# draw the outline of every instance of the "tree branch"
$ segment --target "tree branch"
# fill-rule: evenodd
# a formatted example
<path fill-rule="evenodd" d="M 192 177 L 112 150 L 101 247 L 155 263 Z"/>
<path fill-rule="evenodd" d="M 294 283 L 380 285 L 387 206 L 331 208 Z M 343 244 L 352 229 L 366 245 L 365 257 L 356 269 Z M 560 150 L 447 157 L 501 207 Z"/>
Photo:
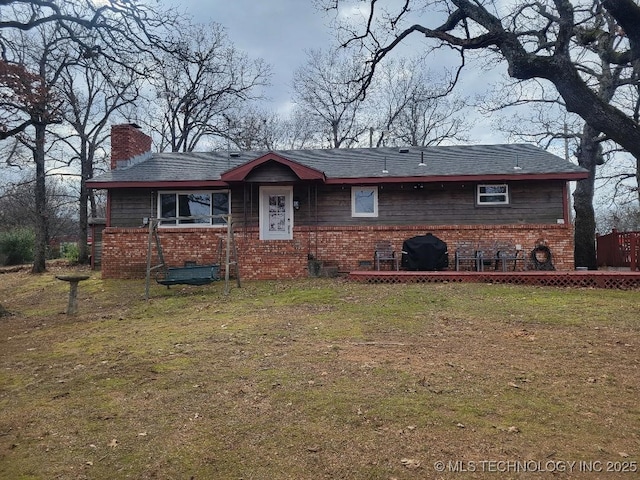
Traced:
<path fill-rule="evenodd" d="M 613 16 L 624 31 L 623 33 L 629 38 L 631 49 L 631 56 L 633 60 L 640 60 L 640 5 L 632 0 L 602 0 L 602 4 L 611 15 Z"/>

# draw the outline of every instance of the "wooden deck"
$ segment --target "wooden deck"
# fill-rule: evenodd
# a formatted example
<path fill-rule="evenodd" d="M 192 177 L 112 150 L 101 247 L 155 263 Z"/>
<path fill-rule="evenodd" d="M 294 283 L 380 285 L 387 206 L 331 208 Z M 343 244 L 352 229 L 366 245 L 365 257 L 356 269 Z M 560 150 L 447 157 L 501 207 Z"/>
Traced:
<path fill-rule="evenodd" d="M 438 283 L 447 282 L 494 283 L 520 285 L 529 285 L 563 287 L 582 287 L 614 289 L 640 289 L 640 272 L 622 271 L 608 271 L 534 271 L 512 272 L 499 272 L 495 271 L 485 272 L 451 271 L 351 271 L 348 275 L 349 280 L 360 282 L 375 283 Z"/>

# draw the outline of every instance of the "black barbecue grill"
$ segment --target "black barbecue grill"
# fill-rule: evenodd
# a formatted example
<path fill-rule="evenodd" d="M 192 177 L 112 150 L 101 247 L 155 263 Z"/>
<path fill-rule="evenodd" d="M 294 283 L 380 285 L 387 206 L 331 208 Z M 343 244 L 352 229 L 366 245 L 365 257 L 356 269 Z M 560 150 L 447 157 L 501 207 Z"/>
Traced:
<path fill-rule="evenodd" d="M 403 269 L 413 271 L 428 271 L 445 270 L 448 266 L 448 256 L 447 245 L 444 241 L 429 233 L 425 235 L 413 237 L 404 241 L 402 248 L 402 257 L 401 264 Z"/>

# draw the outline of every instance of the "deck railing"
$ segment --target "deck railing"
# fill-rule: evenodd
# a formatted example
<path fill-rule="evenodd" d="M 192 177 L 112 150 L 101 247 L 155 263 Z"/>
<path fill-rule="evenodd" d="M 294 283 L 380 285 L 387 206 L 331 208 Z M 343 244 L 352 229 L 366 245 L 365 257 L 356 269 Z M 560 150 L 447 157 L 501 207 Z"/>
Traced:
<path fill-rule="evenodd" d="M 619 232 L 614 229 L 609 235 L 597 236 L 597 258 L 598 266 L 621 267 L 628 267 L 633 271 L 637 270 L 640 266 L 639 260 L 640 254 L 640 232 Z"/>

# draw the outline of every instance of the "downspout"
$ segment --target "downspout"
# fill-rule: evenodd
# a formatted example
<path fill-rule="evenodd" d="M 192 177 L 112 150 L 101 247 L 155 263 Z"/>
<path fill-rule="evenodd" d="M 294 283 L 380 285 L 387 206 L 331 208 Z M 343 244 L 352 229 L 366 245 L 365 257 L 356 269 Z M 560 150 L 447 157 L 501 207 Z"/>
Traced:
<path fill-rule="evenodd" d="M 570 222 L 570 203 L 569 194 L 568 183 L 566 180 L 563 184 L 563 216 L 565 225 L 569 226 Z"/>
<path fill-rule="evenodd" d="M 243 229 L 244 235 L 246 238 L 247 232 L 248 217 L 247 206 L 247 201 L 249 198 L 249 208 L 252 208 L 251 201 L 251 191 L 247 192 L 247 185 L 246 181 L 243 185 Z"/>
<path fill-rule="evenodd" d="M 92 224 L 90 228 L 91 228 L 91 235 L 92 241 L 90 255 L 90 266 L 91 270 L 95 270 L 95 255 L 96 233 L 96 228 L 95 224 Z"/>
<path fill-rule="evenodd" d="M 152 189 L 150 193 L 150 206 L 149 217 L 148 221 L 150 222 L 152 219 L 156 218 L 156 214 L 154 213 L 154 209 L 156 213 L 157 211 L 157 200 L 154 202 L 155 198 L 155 191 Z M 154 208 L 154 204 L 155 202 L 155 210 Z"/>
<path fill-rule="evenodd" d="M 317 260 L 318 252 L 318 229 L 319 225 L 318 218 L 318 186 L 316 182 L 315 187 L 315 198 L 314 202 L 315 216 L 315 256 Z"/>
<path fill-rule="evenodd" d="M 250 217 L 253 217 L 254 213 L 253 209 L 254 203 L 254 197 L 253 193 L 254 193 L 253 187 L 253 183 L 249 183 L 249 191 Z M 245 224 L 245 236 L 247 235 L 248 231 L 248 218 Z"/>
<path fill-rule="evenodd" d="M 310 182 L 307 186 L 307 198 L 308 210 L 309 224 L 312 217 L 311 193 L 311 186 Z M 308 241 L 308 245 L 307 249 L 308 255 L 311 255 L 311 234 L 312 232 L 311 225 L 309 225 Z"/>
<path fill-rule="evenodd" d="M 107 192 L 106 214 L 106 218 L 105 227 L 110 227 L 111 225 L 111 190 L 108 189 Z"/>

